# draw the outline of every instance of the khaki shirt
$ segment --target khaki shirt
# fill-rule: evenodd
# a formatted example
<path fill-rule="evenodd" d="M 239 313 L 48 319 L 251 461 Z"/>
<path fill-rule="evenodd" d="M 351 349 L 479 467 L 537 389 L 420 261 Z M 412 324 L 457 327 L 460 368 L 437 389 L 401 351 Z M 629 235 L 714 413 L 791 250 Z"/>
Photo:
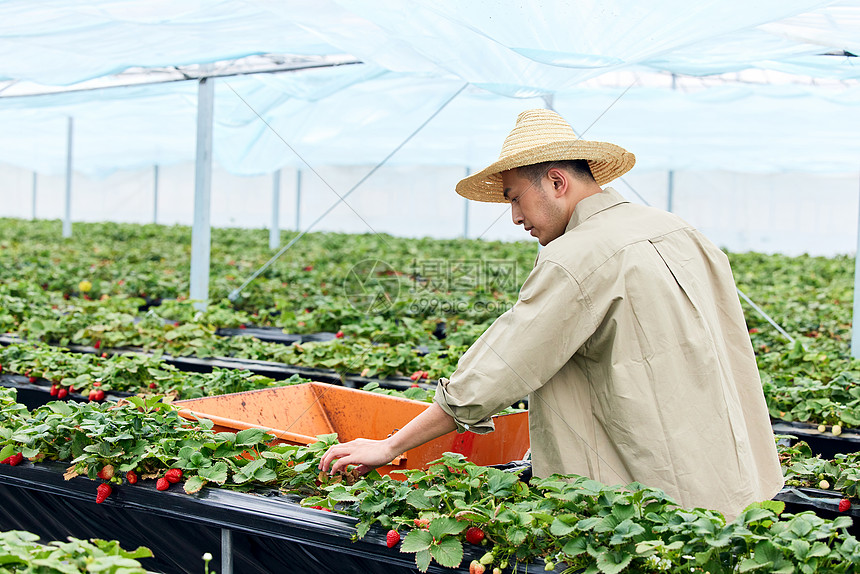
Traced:
<path fill-rule="evenodd" d="M 754 355 L 727 256 L 680 218 L 657 209 L 631 204 L 610 187 L 600 193 L 583 199 L 576 207 L 565 233 L 542 249 L 514 307 L 499 317 L 462 357 L 450 379 L 440 379 L 435 401 L 457 421 L 459 431 L 489 432 L 493 427 L 488 417 L 528 395 L 533 472 L 537 477 L 556 473 L 585 475 L 610 485 L 637 482 L 662 489 L 685 508 L 701 507 L 720 511 L 731 520 L 750 503 L 772 498 L 784 484 Z"/>

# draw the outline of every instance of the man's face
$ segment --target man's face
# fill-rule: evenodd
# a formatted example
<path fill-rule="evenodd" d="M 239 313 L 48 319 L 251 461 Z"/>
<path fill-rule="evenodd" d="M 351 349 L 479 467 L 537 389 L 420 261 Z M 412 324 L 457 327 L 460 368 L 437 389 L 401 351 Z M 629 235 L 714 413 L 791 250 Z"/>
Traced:
<path fill-rule="evenodd" d="M 538 239 L 540 244 L 544 246 L 564 233 L 569 220 L 564 211 L 563 204 L 556 195 L 552 181 L 546 175 L 542 178 L 539 185 L 535 185 L 529 180 L 518 175 L 515 169 L 501 173 L 505 197 L 510 201 L 512 220 L 515 225 L 523 225 L 525 230 Z"/>

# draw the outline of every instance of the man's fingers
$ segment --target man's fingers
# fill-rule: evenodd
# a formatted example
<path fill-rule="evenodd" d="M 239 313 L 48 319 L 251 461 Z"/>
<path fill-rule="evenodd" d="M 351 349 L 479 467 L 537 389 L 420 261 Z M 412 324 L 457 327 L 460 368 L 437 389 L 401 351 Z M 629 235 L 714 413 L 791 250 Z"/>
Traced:
<path fill-rule="evenodd" d="M 337 455 L 337 451 L 340 445 L 336 445 L 329 448 L 323 456 L 318 466 L 319 470 L 326 472 L 328 468 L 332 461 Z"/>

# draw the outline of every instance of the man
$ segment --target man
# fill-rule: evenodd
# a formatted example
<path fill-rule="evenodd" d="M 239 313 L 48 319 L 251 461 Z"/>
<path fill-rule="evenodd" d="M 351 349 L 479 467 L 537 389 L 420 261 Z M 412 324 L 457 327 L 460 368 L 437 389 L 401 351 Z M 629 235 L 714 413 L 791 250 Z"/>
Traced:
<path fill-rule="evenodd" d="M 381 441 L 360 439 L 330 448 L 319 467 L 335 472 L 357 464 L 363 472 L 387 463 L 402 452 L 453 430 L 492 431 L 491 415 L 528 394 L 533 474 L 541 476 L 557 473 L 586 475 L 608 484 L 626 484 L 634 480 L 665 491 L 683 506 L 716 509 L 732 519 L 749 503 L 772 498 L 784 484 L 755 360 L 727 257 L 696 230 L 671 213 L 629 203 L 611 188 L 600 187 L 631 169 L 636 158 L 616 145 L 580 140 L 561 116 L 545 109 L 522 112 L 503 146 L 499 161 L 458 183 L 457 192 L 472 200 L 510 202 L 513 222 L 522 226 L 544 246 L 512 309 L 500 316 L 463 356 L 450 379 L 440 379 L 434 404 L 393 436 Z"/>

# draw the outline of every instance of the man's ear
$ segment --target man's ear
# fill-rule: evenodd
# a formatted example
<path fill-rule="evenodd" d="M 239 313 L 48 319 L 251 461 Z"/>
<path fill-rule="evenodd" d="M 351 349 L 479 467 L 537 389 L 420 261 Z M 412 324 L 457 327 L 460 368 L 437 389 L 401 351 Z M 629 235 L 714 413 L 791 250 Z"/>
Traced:
<path fill-rule="evenodd" d="M 547 172 L 547 176 L 549 179 L 554 193 L 554 197 L 558 198 L 561 197 L 567 193 L 570 182 L 569 175 L 562 170 L 557 168 L 552 168 Z"/>

